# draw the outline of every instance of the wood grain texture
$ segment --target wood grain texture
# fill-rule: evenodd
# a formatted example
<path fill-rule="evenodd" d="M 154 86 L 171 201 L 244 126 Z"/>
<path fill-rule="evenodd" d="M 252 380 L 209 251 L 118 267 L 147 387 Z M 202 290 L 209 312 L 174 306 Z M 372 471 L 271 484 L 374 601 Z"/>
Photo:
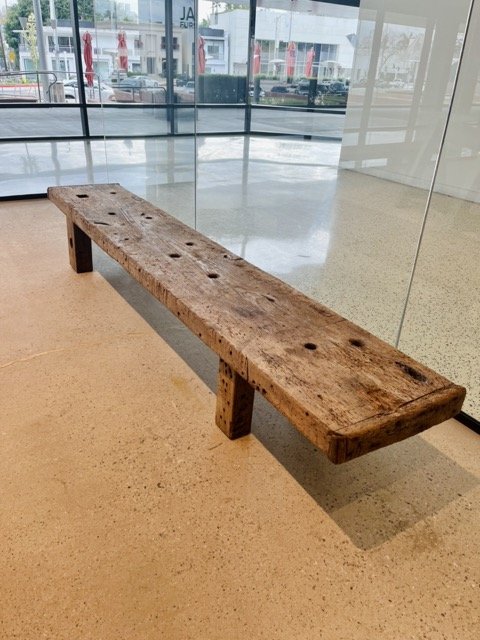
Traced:
<path fill-rule="evenodd" d="M 71 187 L 53 187 L 48 190 L 49 198 L 86 234 L 168 308 L 242 378 L 265 397 L 335 463 L 342 462 L 413 435 L 458 413 L 463 402 L 465 390 L 274 277 L 260 270 L 154 206 L 117 185 L 87 185 Z"/>
<path fill-rule="evenodd" d="M 75 225 L 71 219 L 67 217 L 67 230 L 69 257 L 70 264 L 77 273 L 91 272 L 93 270 L 92 251 L 91 241 L 88 235 Z"/>
<path fill-rule="evenodd" d="M 217 387 L 216 424 L 231 440 L 245 435 L 250 434 L 254 399 L 254 389 L 224 361 L 220 358 Z"/>

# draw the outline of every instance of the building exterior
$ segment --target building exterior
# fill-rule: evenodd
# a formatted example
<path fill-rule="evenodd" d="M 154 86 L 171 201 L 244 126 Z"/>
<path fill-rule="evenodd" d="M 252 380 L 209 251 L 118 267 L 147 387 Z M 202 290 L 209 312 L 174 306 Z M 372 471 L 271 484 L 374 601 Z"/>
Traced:
<path fill-rule="evenodd" d="M 223 29 L 200 27 L 199 34 L 204 40 L 204 48 L 206 56 L 206 60 L 205 73 L 218 74 L 225 74 L 229 72 L 228 57 L 229 59 L 229 40 Z"/>
<path fill-rule="evenodd" d="M 260 73 L 269 76 L 286 76 L 285 63 L 286 52 L 289 42 L 295 42 L 297 54 L 295 62 L 294 77 L 303 76 L 308 51 L 314 46 L 315 56 L 313 67 L 313 75 L 321 79 L 325 77 L 350 77 L 353 62 L 354 46 L 354 36 L 357 28 L 357 11 L 351 7 L 351 17 L 344 15 L 349 12 L 347 7 L 342 7 L 342 14 L 337 16 L 331 8 L 326 15 L 312 15 L 298 12 L 258 8 L 256 14 L 255 40 L 261 44 L 261 60 Z M 209 20 L 228 34 L 230 53 L 228 64 L 229 73 L 237 75 L 245 75 L 247 67 L 249 15 L 248 10 L 239 9 L 212 16 Z"/>
<path fill-rule="evenodd" d="M 109 21 L 80 24 L 80 38 L 88 31 L 92 37 L 94 71 L 101 80 L 115 79 L 119 76 L 118 53 L 118 32 L 125 32 L 127 46 L 128 72 L 132 74 L 146 74 L 160 77 L 165 74 L 166 50 L 165 25 L 160 22 L 148 23 L 117 22 L 116 26 Z M 49 25 L 43 27 L 47 71 L 56 71 L 60 79 L 66 79 L 76 74 L 76 66 L 71 22 L 58 20 L 56 30 Z M 193 35 L 195 29 L 176 25 L 173 28 L 173 75 L 186 74 L 192 77 L 194 66 Z M 25 37 L 25 32 L 21 31 L 21 43 L 19 49 L 19 67 L 21 71 L 31 71 L 35 69 L 30 48 Z M 209 36 L 210 58 L 210 69 L 224 69 L 223 61 L 217 59 L 220 51 L 224 50 L 223 40 L 217 36 Z"/>

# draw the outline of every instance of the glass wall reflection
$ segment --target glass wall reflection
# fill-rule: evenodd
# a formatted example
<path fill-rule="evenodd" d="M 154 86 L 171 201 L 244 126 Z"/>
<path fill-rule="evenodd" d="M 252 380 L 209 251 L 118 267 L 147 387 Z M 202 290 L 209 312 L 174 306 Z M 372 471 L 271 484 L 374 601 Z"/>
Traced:
<path fill-rule="evenodd" d="M 102 3 L 96 0 L 95 30 L 98 43 L 101 33 L 109 36 L 110 44 L 103 48 L 97 47 L 93 65 L 96 74 L 104 73 L 103 78 L 112 87 L 113 97 L 111 102 L 102 102 L 101 108 L 89 107 L 90 130 L 97 135 L 104 135 L 109 182 L 119 182 L 125 187 L 159 205 L 193 226 L 195 222 L 195 67 L 196 61 L 195 40 L 196 28 L 194 0 L 141 0 L 124 3 Z"/>
<path fill-rule="evenodd" d="M 464 407 L 467 413 L 480 420 L 480 383 L 478 355 L 480 351 L 480 307 L 478 296 L 480 277 L 480 265 L 478 259 L 480 244 L 480 157 L 479 153 L 480 99 L 480 71 L 477 63 L 478 39 L 480 35 L 480 3 L 475 1 L 450 118 L 436 176 L 408 304 L 404 323 L 400 338 L 400 347 L 466 387 L 468 392 Z"/>
<path fill-rule="evenodd" d="M 289 107 L 292 111 L 284 114 L 284 123 L 278 131 L 289 133 L 322 135 L 332 129 L 343 130 L 344 113 L 348 98 L 353 64 L 358 18 L 358 7 L 307 0 L 259 0 L 257 5 L 254 40 L 252 44 L 250 98 L 252 105 L 264 108 L 252 110 L 252 131 L 270 132 L 272 126 L 277 120 L 273 107 Z M 323 116 L 314 117 L 303 112 L 295 113 L 295 108 L 307 108 Z"/>
<path fill-rule="evenodd" d="M 440 3 L 429 0 L 399 3 L 393 0 L 366 0 L 361 4 L 358 32 L 340 161 L 346 206 L 341 209 L 336 222 L 345 230 L 339 240 L 339 250 L 358 256 L 343 281 L 343 298 L 335 301 L 335 309 L 394 344 L 397 338 L 436 162 L 451 100 L 455 72 L 464 35 L 470 2 L 462 0 L 454 4 L 445 0 Z"/>

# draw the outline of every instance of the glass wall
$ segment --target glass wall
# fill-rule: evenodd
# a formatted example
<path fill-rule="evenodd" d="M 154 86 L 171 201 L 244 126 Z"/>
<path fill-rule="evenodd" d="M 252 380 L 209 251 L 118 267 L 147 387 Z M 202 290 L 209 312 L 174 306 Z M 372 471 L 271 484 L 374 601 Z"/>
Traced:
<path fill-rule="evenodd" d="M 480 266 L 478 258 L 480 246 L 480 157 L 479 153 L 480 93 L 480 72 L 477 61 L 478 41 L 480 34 L 480 4 L 477 0 L 472 7 L 473 11 L 462 59 L 457 53 L 455 62 L 460 63 L 458 79 L 443 147 L 436 168 L 432 193 L 425 219 L 425 223 L 403 327 L 400 336 L 400 347 L 467 387 L 468 391 L 464 411 L 480 420 L 480 378 L 479 374 L 480 332 L 480 309 L 478 293 L 480 278 Z"/>
<path fill-rule="evenodd" d="M 480 34 L 478 0 L 363 0 L 360 4 L 354 0 L 263 0 L 225 3 L 188 0 L 88 0 L 71 3 L 63 0 L 20 0 L 1 7 L 0 74 L 0 197 L 42 193 L 52 184 L 116 181 L 155 203 L 262 267 L 468 387 L 467 410 L 480 418 L 480 391 L 477 370 L 479 312 L 473 293 L 478 286 L 478 265 L 472 260 L 478 243 L 478 160 L 479 82 L 475 44 Z"/>
<path fill-rule="evenodd" d="M 136 0 L 129 3 L 113 3 L 115 12 L 112 17 L 110 4 L 96 0 L 95 35 L 97 45 L 93 63 L 97 73 L 103 68 L 103 79 L 113 89 L 112 99 L 89 109 L 90 133 L 105 136 L 105 151 L 109 181 L 117 182 L 166 209 L 190 225 L 195 223 L 195 66 L 195 48 L 196 28 L 194 0 Z M 116 43 L 112 48 L 112 33 Z"/>
<path fill-rule="evenodd" d="M 349 210 L 345 209 L 337 220 L 346 226 L 338 242 L 354 251 L 357 268 L 349 271 L 343 300 L 333 300 L 338 310 L 391 342 L 396 341 L 429 195 L 429 190 L 438 158 L 451 100 L 460 47 L 464 37 L 470 0 L 460 0 L 454 4 L 446 0 L 442 0 L 442 11 L 437 0 L 407 1 L 400 4 L 395 0 L 365 0 L 361 6 L 356 50 L 340 162 L 344 185 L 355 194 Z M 366 292 L 359 301 L 358 291 Z"/>
<path fill-rule="evenodd" d="M 301 0 L 292 2 L 285 0 L 259 0 L 257 4 L 254 39 L 252 43 L 250 98 L 255 107 L 252 111 L 252 131 L 271 133 L 275 131 L 294 134 L 323 136 L 341 139 L 350 84 L 358 19 L 358 7 L 342 4 Z M 292 111 L 285 118 L 275 107 L 287 108 Z M 320 111 L 323 117 L 316 117 Z"/>

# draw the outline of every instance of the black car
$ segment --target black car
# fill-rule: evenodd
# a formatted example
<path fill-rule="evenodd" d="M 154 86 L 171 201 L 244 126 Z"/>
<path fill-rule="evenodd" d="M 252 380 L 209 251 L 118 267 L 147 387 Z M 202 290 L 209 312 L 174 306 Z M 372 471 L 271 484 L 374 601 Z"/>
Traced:
<path fill-rule="evenodd" d="M 333 82 L 328 85 L 327 93 L 335 95 L 346 95 L 348 92 L 348 86 L 346 85 L 342 82 Z"/>

